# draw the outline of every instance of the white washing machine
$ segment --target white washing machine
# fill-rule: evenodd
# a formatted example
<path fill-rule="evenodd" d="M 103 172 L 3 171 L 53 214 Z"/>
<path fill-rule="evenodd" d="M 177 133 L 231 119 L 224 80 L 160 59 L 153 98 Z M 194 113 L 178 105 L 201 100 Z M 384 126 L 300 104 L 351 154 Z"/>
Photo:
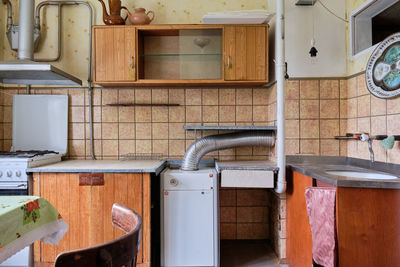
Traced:
<path fill-rule="evenodd" d="M 218 177 L 215 169 L 207 168 L 196 171 L 184 171 L 177 169 L 166 169 L 161 174 L 161 266 L 168 267 L 191 266 L 219 266 L 219 212 L 218 189 Z"/>

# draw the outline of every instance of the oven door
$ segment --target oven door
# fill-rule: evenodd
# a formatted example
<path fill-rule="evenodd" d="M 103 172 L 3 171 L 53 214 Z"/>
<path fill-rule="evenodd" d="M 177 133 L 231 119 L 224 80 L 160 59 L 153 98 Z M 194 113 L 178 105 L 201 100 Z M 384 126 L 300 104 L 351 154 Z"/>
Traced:
<path fill-rule="evenodd" d="M 0 182 L 0 196 L 4 196 L 23 195 L 27 195 L 29 194 L 28 190 L 28 186 L 26 182 Z"/>
<path fill-rule="evenodd" d="M 0 264 L 0 267 L 27 267 L 32 266 L 32 257 L 31 253 L 32 249 L 30 248 L 33 246 L 28 246 L 16 254 Z M 27 183 L 15 182 L 0 182 L 0 196 L 5 196 L 26 195 L 29 193 Z"/>

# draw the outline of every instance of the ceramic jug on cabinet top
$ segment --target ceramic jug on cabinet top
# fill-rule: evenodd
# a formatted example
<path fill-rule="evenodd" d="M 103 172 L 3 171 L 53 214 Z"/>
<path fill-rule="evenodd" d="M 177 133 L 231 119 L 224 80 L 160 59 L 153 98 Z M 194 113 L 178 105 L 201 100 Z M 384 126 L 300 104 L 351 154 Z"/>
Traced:
<path fill-rule="evenodd" d="M 127 9 L 128 13 L 128 17 L 131 23 L 135 25 L 143 25 L 150 24 L 150 23 L 154 18 L 154 13 L 155 12 L 151 11 L 145 12 L 147 11 L 143 8 L 139 7 L 140 8 L 135 8 L 133 13 L 130 13 Z M 150 19 L 149 14 L 151 14 L 151 18 Z"/>
<path fill-rule="evenodd" d="M 110 14 L 107 13 L 106 7 L 103 1 L 99 0 L 99 1 L 102 5 L 103 11 L 103 22 L 107 25 L 124 25 L 127 18 L 128 17 L 122 18 L 120 14 L 122 8 L 123 9 L 127 10 L 127 8 L 123 6 L 121 6 L 121 1 L 119 0 L 108 0 L 109 6 Z"/>

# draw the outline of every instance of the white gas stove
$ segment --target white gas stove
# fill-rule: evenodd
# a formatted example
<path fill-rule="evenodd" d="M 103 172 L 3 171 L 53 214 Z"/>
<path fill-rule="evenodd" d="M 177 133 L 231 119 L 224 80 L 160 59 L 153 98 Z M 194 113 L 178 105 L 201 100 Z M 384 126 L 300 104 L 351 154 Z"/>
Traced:
<path fill-rule="evenodd" d="M 0 152 L 0 194 L 6 195 L 8 190 L 27 189 L 28 185 L 28 177 L 26 173 L 26 169 L 60 161 L 62 156 L 66 154 L 67 148 L 68 120 L 68 95 L 14 95 L 13 108 L 13 135 L 11 152 Z"/>

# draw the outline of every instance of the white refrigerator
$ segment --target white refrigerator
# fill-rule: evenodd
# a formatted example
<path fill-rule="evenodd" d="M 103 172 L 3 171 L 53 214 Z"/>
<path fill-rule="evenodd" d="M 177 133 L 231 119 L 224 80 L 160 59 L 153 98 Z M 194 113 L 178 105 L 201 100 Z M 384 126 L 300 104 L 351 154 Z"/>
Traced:
<path fill-rule="evenodd" d="M 166 169 L 161 174 L 161 266 L 168 267 L 191 266 L 219 266 L 219 215 L 218 192 L 218 177 L 215 169 L 208 168 L 195 171 L 184 171 L 176 169 Z"/>

